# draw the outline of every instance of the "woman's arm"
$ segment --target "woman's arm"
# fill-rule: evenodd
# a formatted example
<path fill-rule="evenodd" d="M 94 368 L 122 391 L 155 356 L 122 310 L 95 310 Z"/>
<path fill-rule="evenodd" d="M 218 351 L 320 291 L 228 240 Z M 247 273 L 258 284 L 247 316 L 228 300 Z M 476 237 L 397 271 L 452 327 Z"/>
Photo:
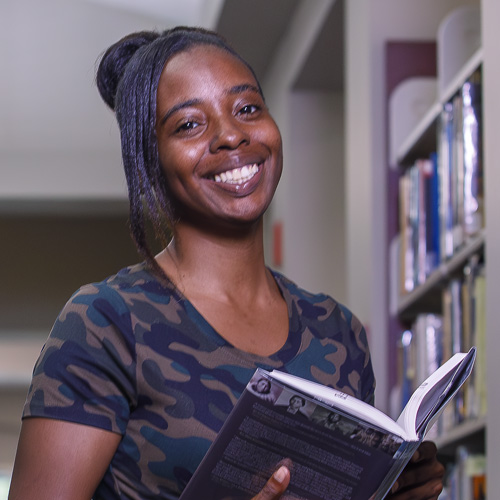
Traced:
<path fill-rule="evenodd" d="M 118 434 L 92 427 L 53 419 L 39 418 L 27 418 L 23 422 L 17 451 L 9 496 L 9 500 L 90 500 L 105 472 L 122 437 Z"/>

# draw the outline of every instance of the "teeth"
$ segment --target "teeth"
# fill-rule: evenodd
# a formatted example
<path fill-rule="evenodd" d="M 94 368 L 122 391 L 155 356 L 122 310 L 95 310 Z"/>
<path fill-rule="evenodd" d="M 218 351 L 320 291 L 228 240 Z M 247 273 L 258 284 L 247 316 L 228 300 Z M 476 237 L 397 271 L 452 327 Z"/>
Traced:
<path fill-rule="evenodd" d="M 257 164 L 247 165 L 240 168 L 236 168 L 222 173 L 214 176 L 214 180 L 219 183 L 223 183 L 236 184 L 240 185 L 248 181 L 258 172 L 259 168 Z"/>

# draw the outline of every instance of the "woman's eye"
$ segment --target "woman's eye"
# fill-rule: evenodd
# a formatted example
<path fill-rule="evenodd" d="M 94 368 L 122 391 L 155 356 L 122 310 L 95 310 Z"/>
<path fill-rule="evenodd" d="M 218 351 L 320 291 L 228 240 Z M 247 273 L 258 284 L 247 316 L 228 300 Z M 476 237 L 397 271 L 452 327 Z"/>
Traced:
<path fill-rule="evenodd" d="M 194 121 L 186 121 L 186 122 L 180 125 L 176 130 L 177 133 L 189 131 L 194 129 L 199 126 L 197 125 L 199 124 Z"/>
<path fill-rule="evenodd" d="M 255 105 L 246 105 L 242 107 L 239 112 L 241 114 L 252 114 L 258 111 L 259 108 Z"/>

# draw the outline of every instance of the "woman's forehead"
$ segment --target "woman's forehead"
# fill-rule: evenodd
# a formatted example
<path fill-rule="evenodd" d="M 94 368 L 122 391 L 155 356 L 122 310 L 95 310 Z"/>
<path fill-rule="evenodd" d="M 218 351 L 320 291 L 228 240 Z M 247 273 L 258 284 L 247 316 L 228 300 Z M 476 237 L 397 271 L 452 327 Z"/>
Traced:
<path fill-rule="evenodd" d="M 237 76 L 242 77 L 252 82 L 257 83 L 250 69 L 237 57 L 224 49 L 216 46 L 203 44 L 191 47 L 172 56 L 166 63 L 161 76 L 166 84 L 172 78 L 187 80 L 191 78 L 202 78 L 217 77 L 217 79 L 224 79 L 224 77 Z"/>

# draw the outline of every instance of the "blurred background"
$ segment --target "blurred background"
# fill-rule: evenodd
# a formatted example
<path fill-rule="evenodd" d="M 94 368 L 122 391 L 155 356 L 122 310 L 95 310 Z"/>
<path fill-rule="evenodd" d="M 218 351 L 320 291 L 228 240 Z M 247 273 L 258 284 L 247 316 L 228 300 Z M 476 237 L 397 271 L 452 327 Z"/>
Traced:
<path fill-rule="evenodd" d="M 342 2 L 318 1 L 309 14 L 299 14 L 305 9 L 298 0 L 255 0 L 249 1 L 189 0 L 1 0 L 0 5 L 0 232 L 0 470 L 3 478 L 4 499 L 14 457 L 20 423 L 20 416 L 34 361 L 60 309 L 72 293 L 82 284 L 102 279 L 124 266 L 139 261 L 128 233 L 126 188 L 121 162 L 118 131 L 113 114 L 101 101 L 94 83 L 96 60 L 107 47 L 126 34 L 143 29 L 163 29 L 177 25 L 197 25 L 219 30 L 252 65 L 265 87 L 272 87 L 265 81 L 279 53 L 293 47 L 283 45 L 293 23 L 307 23 L 292 34 L 301 51 L 292 76 L 283 75 L 282 82 L 297 89 L 312 87 L 322 91 L 342 86 Z M 284 259 L 277 254 L 276 267 L 282 267 Z M 325 49 L 330 63 L 324 65 Z M 277 87 L 268 91 L 278 93 Z"/>
<path fill-rule="evenodd" d="M 6 497 L 20 425 L 20 416 L 35 359 L 62 305 L 80 285 L 101 279 L 139 260 L 128 233 L 126 186 L 121 164 L 118 133 L 113 113 L 101 102 L 94 81 L 97 58 L 108 46 L 130 32 L 146 29 L 164 29 L 181 24 L 202 26 L 220 31 L 254 68 L 261 82 L 268 104 L 284 138 L 285 172 L 265 221 L 267 262 L 309 290 L 326 292 L 351 307 L 368 329 L 377 381 L 377 405 L 384 410 L 388 402 L 387 315 L 387 227 L 385 49 L 388 40 L 434 40 L 443 15 L 459 4 L 479 4 L 473 0 L 294 0 L 42 0 L 0 0 L 0 478 L 0 500 Z"/>

